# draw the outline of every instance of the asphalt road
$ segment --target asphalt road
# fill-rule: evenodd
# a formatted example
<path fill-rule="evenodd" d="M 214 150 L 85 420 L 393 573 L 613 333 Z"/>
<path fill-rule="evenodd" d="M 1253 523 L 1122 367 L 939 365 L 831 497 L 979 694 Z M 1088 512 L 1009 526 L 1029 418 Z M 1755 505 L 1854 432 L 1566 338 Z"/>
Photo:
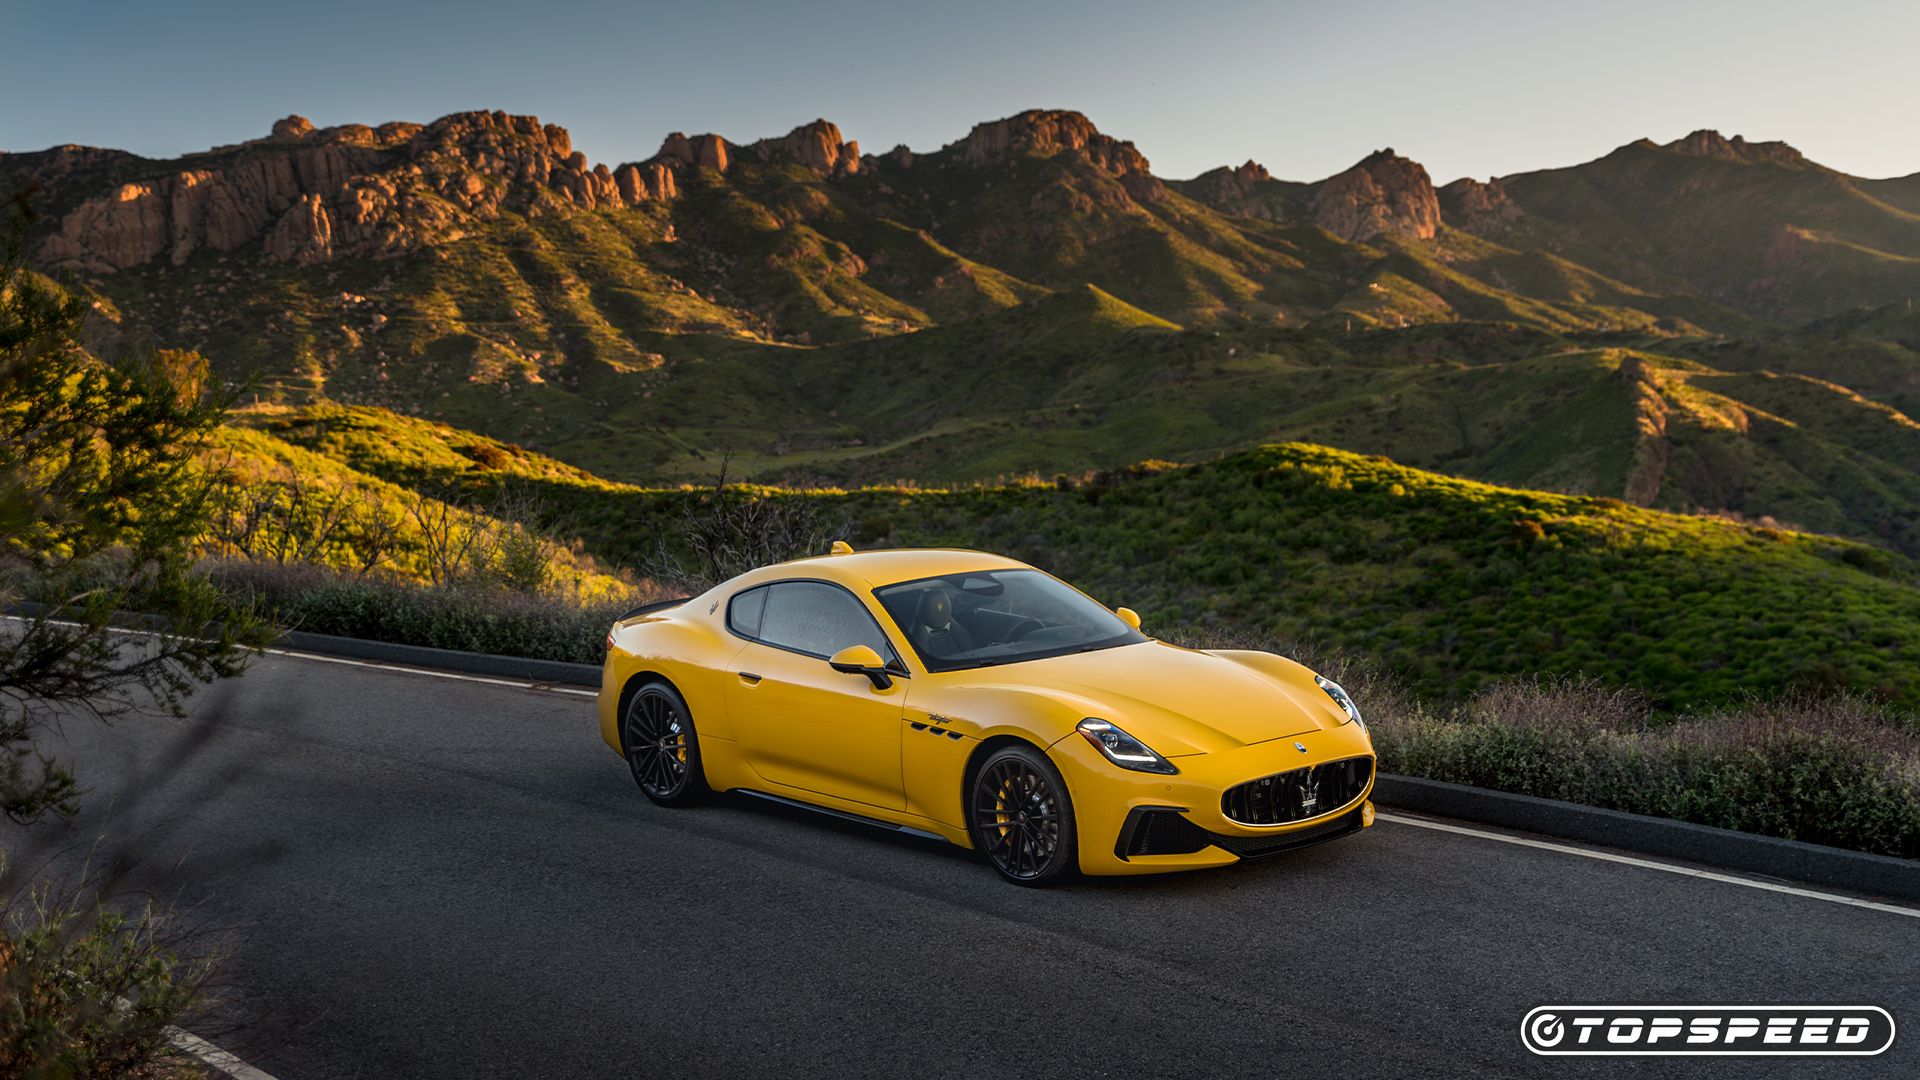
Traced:
<path fill-rule="evenodd" d="M 208 1033 L 282 1080 L 329 1077 L 1118 1076 L 1920 1076 L 1920 919 L 1396 824 L 1275 860 L 1190 875 L 1086 882 L 1044 892 L 1010 887 L 961 850 L 745 801 L 674 812 L 649 805 L 598 736 L 589 697 L 277 656 L 197 698 L 190 718 L 66 724 L 65 737 L 94 793 L 74 825 L 7 832 L 5 842 L 74 847 L 103 832 L 141 852 L 134 878 L 225 933 L 240 1031 Z M 1878 1059 L 1547 1060 L 1530 1056 L 1517 1039 L 1521 1015 L 1543 1001 L 1834 1001 L 1883 1004 L 1910 1030 Z"/>

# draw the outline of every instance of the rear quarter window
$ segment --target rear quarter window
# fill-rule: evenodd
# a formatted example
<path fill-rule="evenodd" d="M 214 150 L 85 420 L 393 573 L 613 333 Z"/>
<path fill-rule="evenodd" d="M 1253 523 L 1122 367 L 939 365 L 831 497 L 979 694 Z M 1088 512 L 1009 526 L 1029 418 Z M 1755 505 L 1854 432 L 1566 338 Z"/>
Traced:
<path fill-rule="evenodd" d="M 733 632 L 749 638 L 758 638 L 765 609 L 769 586 L 761 586 L 736 594 L 731 600 L 728 607 L 728 625 Z"/>

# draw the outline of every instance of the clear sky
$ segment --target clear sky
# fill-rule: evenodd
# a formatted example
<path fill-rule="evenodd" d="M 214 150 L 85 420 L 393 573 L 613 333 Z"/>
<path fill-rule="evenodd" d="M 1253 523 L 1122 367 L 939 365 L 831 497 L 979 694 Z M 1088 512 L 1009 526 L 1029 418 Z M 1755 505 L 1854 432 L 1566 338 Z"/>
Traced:
<path fill-rule="evenodd" d="M 498 2 L 210 0 L 0 0 L 0 150 L 30 150 L 71 141 L 166 156 L 264 134 L 276 117 L 299 112 L 321 125 L 427 119 L 469 108 L 531 113 L 571 129 L 576 147 L 609 164 L 651 156 L 667 131 L 716 132 L 746 142 L 825 116 L 872 153 L 899 143 L 928 150 L 961 137 L 972 124 L 1036 106 L 1080 109 L 1107 133 L 1133 140 L 1166 178 L 1254 158 L 1285 179 L 1320 179 L 1387 145 L 1427 165 L 1436 182 L 1578 163 L 1643 135 L 1666 142 L 1699 127 L 1792 143 L 1815 160 L 1866 177 L 1920 173 L 1920 2 L 1479 2 L 1246 3 L 1187 0 L 868 2 L 845 0 Z"/>

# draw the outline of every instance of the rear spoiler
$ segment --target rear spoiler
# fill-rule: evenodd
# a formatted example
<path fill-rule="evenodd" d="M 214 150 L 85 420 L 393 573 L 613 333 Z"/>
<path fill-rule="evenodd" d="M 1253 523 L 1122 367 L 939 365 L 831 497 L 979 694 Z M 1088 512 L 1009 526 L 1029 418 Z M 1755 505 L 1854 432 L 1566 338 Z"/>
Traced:
<path fill-rule="evenodd" d="M 682 597 L 651 602 L 634 608 L 617 617 L 616 622 L 622 622 L 629 619 L 648 614 L 673 608 L 688 602 L 693 597 Z"/>

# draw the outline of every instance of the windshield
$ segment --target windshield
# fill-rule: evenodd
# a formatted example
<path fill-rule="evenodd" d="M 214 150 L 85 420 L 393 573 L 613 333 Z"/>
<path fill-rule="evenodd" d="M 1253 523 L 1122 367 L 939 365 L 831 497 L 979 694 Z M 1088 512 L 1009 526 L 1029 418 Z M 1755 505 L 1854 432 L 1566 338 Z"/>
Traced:
<path fill-rule="evenodd" d="M 878 589 L 874 592 L 928 670 L 935 672 L 974 668 L 1131 644 L 1148 640 L 1112 612 L 1073 588 L 1038 570 L 1025 569 L 968 572 L 906 582 Z"/>

